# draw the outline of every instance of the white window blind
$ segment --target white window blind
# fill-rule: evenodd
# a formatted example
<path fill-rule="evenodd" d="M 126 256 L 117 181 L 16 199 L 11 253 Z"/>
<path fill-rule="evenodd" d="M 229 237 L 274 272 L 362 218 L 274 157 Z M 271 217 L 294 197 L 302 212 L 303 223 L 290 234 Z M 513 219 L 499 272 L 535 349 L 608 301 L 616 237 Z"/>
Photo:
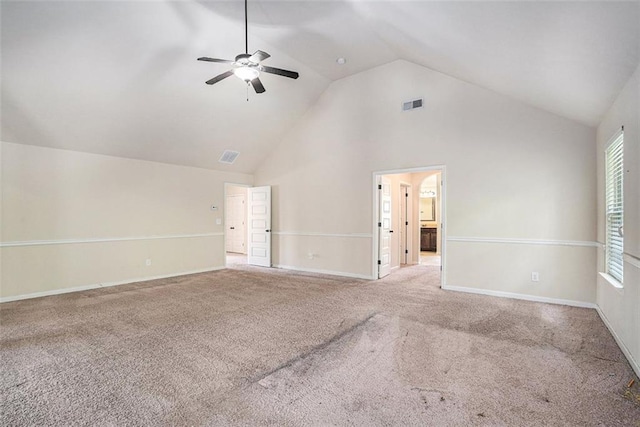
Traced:
<path fill-rule="evenodd" d="M 623 200 L 623 132 L 620 132 L 606 150 L 605 154 L 606 180 L 605 185 L 606 241 L 605 246 L 606 272 L 621 283 L 623 282 L 623 238 L 622 234 L 624 205 Z"/>

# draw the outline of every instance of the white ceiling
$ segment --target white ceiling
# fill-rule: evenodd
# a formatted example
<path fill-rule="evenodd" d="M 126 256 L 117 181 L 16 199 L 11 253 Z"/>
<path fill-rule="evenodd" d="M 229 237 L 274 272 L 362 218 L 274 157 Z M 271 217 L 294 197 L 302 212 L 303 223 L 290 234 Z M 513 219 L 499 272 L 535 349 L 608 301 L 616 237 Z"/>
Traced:
<path fill-rule="evenodd" d="M 250 91 L 248 103 L 244 84 L 233 76 L 211 87 L 203 82 L 229 68 L 224 64 L 197 62 L 196 57 L 209 56 L 231 59 L 244 50 L 243 1 L 1 1 L 2 94 L 2 140 L 201 167 L 251 173 L 286 132 L 315 101 L 330 82 L 397 59 L 405 59 L 591 126 L 596 126 L 640 61 L 640 1 L 581 2 L 335 1 L 249 1 L 249 52 L 261 49 L 273 55 L 264 64 L 301 72 L 298 81 L 271 75 L 260 76 L 268 92 L 259 96 Z M 216 162 L 225 148 L 242 152 L 232 167 Z M 348 60 L 342 67 L 334 61 L 341 56 Z"/>

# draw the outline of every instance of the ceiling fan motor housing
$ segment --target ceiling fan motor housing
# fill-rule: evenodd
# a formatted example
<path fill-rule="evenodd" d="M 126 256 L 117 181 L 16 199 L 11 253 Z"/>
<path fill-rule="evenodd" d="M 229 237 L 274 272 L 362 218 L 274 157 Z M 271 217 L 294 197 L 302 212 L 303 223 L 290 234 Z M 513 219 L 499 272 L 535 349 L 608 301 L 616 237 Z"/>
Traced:
<path fill-rule="evenodd" d="M 248 64 L 252 62 L 247 59 L 251 57 L 251 55 L 250 54 L 242 53 L 244 54 L 240 54 L 235 57 L 235 62 L 241 64 Z"/>

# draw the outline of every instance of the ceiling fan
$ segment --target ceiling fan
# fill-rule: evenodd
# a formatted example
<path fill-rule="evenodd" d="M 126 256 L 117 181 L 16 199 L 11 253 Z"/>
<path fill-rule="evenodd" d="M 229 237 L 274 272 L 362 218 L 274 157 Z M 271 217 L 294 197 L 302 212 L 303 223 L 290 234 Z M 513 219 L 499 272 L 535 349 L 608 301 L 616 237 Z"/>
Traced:
<path fill-rule="evenodd" d="M 247 85 L 251 84 L 256 93 L 264 93 L 265 89 L 259 77 L 261 72 L 270 73 L 294 79 L 299 77 L 298 72 L 260 65 L 260 62 L 270 57 L 268 53 L 258 50 L 252 54 L 248 54 L 247 8 L 247 0 L 244 1 L 245 23 L 245 52 L 236 56 L 234 60 L 229 60 L 205 57 L 198 58 L 199 61 L 203 61 L 225 63 L 233 64 L 233 68 L 207 81 L 206 84 L 212 85 L 232 75 L 234 75 L 244 81 Z"/>

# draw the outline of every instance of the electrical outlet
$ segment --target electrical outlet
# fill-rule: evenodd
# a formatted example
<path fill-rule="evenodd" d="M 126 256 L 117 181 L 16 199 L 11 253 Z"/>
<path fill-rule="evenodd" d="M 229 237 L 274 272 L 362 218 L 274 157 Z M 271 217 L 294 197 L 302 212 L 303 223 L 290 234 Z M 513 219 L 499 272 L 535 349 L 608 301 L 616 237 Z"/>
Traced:
<path fill-rule="evenodd" d="M 535 282 L 539 282 L 539 273 L 537 272 L 532 272 L 531 275 L 531 281 Z"/>
<path fill-rule="evenodd" d="M 150 259 L 146 259 L 146 266 L 151 266 L 152 264 L 152 260 Z"/>

